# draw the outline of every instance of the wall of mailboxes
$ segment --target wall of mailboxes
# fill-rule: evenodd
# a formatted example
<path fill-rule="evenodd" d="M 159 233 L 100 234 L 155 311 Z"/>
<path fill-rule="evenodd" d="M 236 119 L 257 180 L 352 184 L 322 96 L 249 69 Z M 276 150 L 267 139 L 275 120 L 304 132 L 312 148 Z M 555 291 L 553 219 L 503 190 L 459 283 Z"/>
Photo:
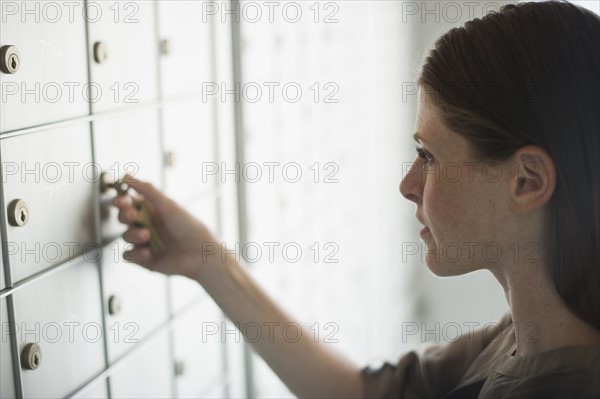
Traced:
<path fill-rule="evenodd" d="M 0 42 L 2 57 L 0 135 L 2 170 L 1 204 L 2 268 L 0 275 L 0 320 L 2 329 L 0 371 L 2 397 L 224 397 L 243 393 L 242 348 L 233 341 L 223 342 L 218 333 L 200 340 L 205 325 L 233 330 L 217 307 L 198 285 L 177 277 L 168 278 L 124 262 L 121 256 L 127 245 L 119 238 L 124 229 L 109 203 L 116 192 L 100 190 L 100 172 L 117 179 L 127 172 L 152 182 L 184 206 L 226 240 L 235 240 L 238 234 L 235 185 L 203 183 L 200 178 L 203 162 L 226 162 L 235 158 L 234 110 L 231 104 L 222 104 L 202 97 L 202 82 L 232 81 L 231 26 L 198 19 L 203 2 L 175 1 L 113 2 L 1 2 Z"/>

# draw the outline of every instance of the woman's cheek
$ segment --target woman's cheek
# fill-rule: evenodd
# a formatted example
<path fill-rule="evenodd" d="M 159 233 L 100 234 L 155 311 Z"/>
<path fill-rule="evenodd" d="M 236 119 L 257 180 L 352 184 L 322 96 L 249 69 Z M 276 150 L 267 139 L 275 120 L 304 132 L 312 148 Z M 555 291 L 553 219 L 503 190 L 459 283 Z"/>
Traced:
<path fill-rule="evenodd" d="M 465 201 L 461 201 L 459 187 L 450 187 L 446 184 L 440 182 L 430 187 L 432 188 L 424 193 L 424 216 L 427 223 L 434 236 L 439 239 L 451 239 L 451 237 L 446 237 L 445 231 L 454 234 L 460 233 L 456 230 L 460 227 L 461 220 L 467 220 L 470 210 Z"/>
<path fill-rule="evenodd" d="M 426 221 L 432 224 L 445 213 L 445 208 L 449 207 L 446 201 L 450 200 L 445 193 L 445 189 L 441 183 L 433 182 L 424 190 L 423 200 L 424 210 Z"/>

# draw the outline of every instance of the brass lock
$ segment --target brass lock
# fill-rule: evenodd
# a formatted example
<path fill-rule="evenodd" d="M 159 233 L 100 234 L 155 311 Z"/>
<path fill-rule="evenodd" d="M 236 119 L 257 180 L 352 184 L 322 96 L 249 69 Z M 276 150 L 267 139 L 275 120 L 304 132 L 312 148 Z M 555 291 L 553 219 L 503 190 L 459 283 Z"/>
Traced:
<path fill-rule="evenodd" d="M 8 218 L 9 224 L 13 226 L 20 227 L 24 226 L 27 222 L 29 218 L 29 211 L 27 205 L 24 201 L 20 199 L 16 199 L 11 202 L 8 207 Z"/>
<path fill-rule="evenodd" d="M 101 64 L 106 62 L 108 58 L 108 52 L 106 44 L 103 42 L 96 42 L 93 49 L 94 59 L 96 63 Z"/>
<path fill-rule="evenodd" d="M 117 295 L 113 295 L 109 297 L 108 304 L 108 310 L 110 315 L 117 315 L 121 312 L 122 308 L 122 304 L 120 299 Z"/>
<path fill-rule="evenodd" d="M 41 349 L 37 343 L 33 343 L 26 344 L 21 353 L 21 364 L 24 369 L 30 370 L 34 370 L 38 368 L 41 362 L 42 355 L 41 354 Z"/>
<path fill-rule="evenodd" d="M 20 64 L 20 58 L 18 50 L 15 46 L 11 45 L 7 45 L 0 48 L 0 70 L 7 74 L 14 74 L 18 71 Z"/>

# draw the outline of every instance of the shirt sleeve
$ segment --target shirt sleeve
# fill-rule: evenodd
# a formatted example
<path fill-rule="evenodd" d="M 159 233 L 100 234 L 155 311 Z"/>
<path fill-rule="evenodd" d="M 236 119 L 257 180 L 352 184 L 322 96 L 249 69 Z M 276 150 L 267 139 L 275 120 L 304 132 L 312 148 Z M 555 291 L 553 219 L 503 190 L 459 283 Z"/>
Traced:
<path fill-rule="evenodd" d="M 366 398 L 439 398 L 454 389 L 469 366 L 490 342 L 495 338 L 495 334 L 483 334 L 476 330 L 468 334 L 464 334 L 453 342 L 446 344 L 436 344 L 428 347 L 420 353 L 416 351 L 411 351 L 405 354 L 394 364 L 387 362 L 375 369 L 366 367 L 361 370 L 365 389 L 364 394 Z M 501 325 L 508 324 L 508 314 L 502 318 Z"/>

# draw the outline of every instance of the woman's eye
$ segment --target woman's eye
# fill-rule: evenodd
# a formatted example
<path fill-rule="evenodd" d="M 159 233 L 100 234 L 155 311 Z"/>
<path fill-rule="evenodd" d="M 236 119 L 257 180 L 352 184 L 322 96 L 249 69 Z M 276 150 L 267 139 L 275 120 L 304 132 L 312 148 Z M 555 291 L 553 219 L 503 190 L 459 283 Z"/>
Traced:
<path fill-rule="evenodd" d="M 421 158 L 425 159 L 425 161 L 429 164 L 433 163 L 434 159 L 432 155 L 428 152 L 426 151 L 422 148 L 417 146 L 416 149 L 417 155 Z"/>

